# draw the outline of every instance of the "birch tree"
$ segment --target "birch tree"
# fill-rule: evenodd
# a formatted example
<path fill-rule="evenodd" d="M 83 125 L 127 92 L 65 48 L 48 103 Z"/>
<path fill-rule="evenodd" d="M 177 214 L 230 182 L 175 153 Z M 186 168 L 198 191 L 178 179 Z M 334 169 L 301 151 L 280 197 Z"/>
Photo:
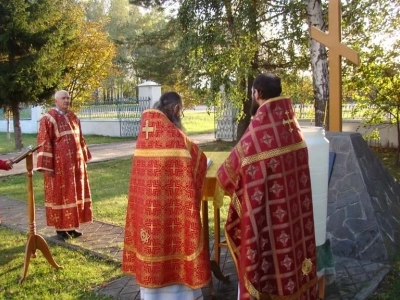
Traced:
<path fill-rule="evenodd" d="M 327 112 L 328 111 L 329 89 L 329 73 L 327 57 L 327 51 L 324 45 L 323 45 L 311 38 L 311 27 L 313 26 L 322 31 L 326 31 L 327 29 L 326 18 L 323 13 L 323 6 L 321 0 L 306 0 L 307 20 L 308 25 L 309 41 L 310 60 L 313 82 L 314 101 L 315 109 L 315 126 L 321 126 L 329 124 L 329 120 Z M 329 130 L 328 125 L 325 129 Z"/>

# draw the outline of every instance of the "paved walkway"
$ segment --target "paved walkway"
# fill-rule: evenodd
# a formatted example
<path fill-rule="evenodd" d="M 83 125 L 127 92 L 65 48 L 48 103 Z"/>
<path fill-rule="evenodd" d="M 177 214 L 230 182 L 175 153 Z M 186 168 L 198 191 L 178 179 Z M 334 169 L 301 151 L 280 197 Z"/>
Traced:
<path fill-rule="evenodd" d="M 326 286 L 325 300 L 353 299 L 358 300 L 367 299 L 390 269 L 389 265 L 338 257 L 334 257 L 336 277 L 330 279 L 330 284 Z M 82 229 L 84 236 L 70 241 L 61 241 L 55 234 L 54 229 L 46 227 L 45 218 L 45 211 L 43 207 L 36 207 L 36 231 L 48 241 L 74 249 L 83 249 L 95 255 L 120 262 L 122 258 L 122 248 L 124 233 L 124 228 L 96 220 Z M 20 231 L 27 232 L 29 227 L 27 216 L 27 206 L 25 202 L 9 198 L 2 195 L 0 186 L 0 209 L 3 226 Z M 213 276 L 213 299 L 230 300 L 237 299 L 237 276 L 232 258 L 226 248 L 222 248 L 220 267 L 225 275 L 229 275 L 230 282 L 226 283 L 221 282 Z M 125 276 L 107 283 L 96 289 L 98 293 L 111 296 L 116 299 L 140 299 L 138 286 L 132 277 Z M 122 157 L 132 156 L 135 145 L 135 141 L 111 144 L 93 145 L 89 146 L 93 156 L 92 162 L 107 160 Z M 0 172 L 0 177 L 15 174 L 21 174 L 26 172 L 25 166 L 23 161 L 15 166 L 12 171 Z M 207 134 L 190 137 L 199 144 L 214 141 L 214 134 Z M 204 300 L 211 300 L 211 289 L 208 287 L 203 289 Z M 214 242 L 210 242 L 211 257 L 213 257 Z M 1 160 L 12 156 L 13 154 L 0 156 Z M 28 272 L 28 276 L 33 276 Z"/>

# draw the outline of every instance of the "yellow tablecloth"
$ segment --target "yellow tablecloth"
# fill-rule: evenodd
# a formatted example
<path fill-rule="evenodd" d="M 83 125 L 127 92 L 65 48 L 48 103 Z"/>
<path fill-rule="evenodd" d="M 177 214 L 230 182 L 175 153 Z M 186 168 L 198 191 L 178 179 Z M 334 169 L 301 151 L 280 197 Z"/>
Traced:
<path fill-rule="evenodd" d="M 214 208 L 221 208 L 223 204 L 223 198 L 225 194 L 224 190 L 220 186 L 217 182 L 216 177 L 217 171 L 218 169 L 228 156 L 230 152 L 205 152 L 205 155 L 212 160 L 212 163 L 208 169 L 207 172 L 206 178 L 203 189 L 203 201 L 213 201 Z"/>

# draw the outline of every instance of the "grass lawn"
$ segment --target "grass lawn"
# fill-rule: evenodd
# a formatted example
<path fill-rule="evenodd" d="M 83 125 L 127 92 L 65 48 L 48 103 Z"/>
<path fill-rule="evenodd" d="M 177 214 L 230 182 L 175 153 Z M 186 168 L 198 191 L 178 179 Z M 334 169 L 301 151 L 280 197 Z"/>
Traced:
<path fill-rule="evenodd" d="M 208 114 L 207 112 L 202 112 L 184 111 L 184 117 L 182 120 L 182 124 L 184 127 L 186 133 L 190 135 L 197 134 L 206 133 L 210 133 L 215 132 L 214 114 L 212 113 Z"/>
<path fill-rule="evenodd" d="M 63 269 L 57 270 L 51 266 L 39 250 L 36 258 L 31 259 L 26 277 L 22 284 L 19 283 L 24 264 L 25 256 L 26 235 L 0 226 L 0 267 L 0 299 L 35 299 L 50 300 L 57 299 L 68 300 L 83 299 L 92 300 L 113 299 L 94 293 L 94 288 L 119 277 L 123 276 L 119 263 L 109 262 L 89 255 L 89 254 L 56 245 L 50 245 L 53 258 Z"/>
<path fill-rule="evenodd" d="M 130 137 L 111 137 L 95 135 L 86 135 L 85 138 L 87 144 L 99 144 L 119 142 L 130 141 L 134 138 Z M 0 131 L 0 154 L 3 154 L 15 152 L 15 148 L 14 135 L 13 133 L 10 134 L 10 138 L 8 141 L 6 133 Z M 31 145 L 36 145 L 37 139 L 37 134 L 22 134 L 22 138 L 24 147 Z"/>

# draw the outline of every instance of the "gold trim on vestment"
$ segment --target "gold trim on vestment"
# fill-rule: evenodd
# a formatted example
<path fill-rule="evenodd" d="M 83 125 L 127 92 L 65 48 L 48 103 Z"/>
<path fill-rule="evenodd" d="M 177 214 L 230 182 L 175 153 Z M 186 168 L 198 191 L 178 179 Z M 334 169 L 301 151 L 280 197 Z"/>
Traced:
<path fill-rule="evenodd" d="M 290 99 L 286 96 L 278 96 L 280 97 L 271 98 L 267 100 L 262 104 L 261 103 L 260 107 L 268 103 L 274 102 L 276 101 Z"/>
<path fill-rule="evenodd" d="M 238 197 L 236 194 L 237 193 L 234 193 L 231 198 L 231 203 L 235 209 L 240 219 L 242 218 L 242 210 L 239 198 Z"/>
<path fill-rule="evenodd" d="M 295 293 L 291 295 L 285 296 L 267 294 L 261 293 L 255 289 L 246 276 L 244 277 L 245 285 L 246 289 L 249 293 L 252 296 L 256 299 L 263 300 L 296 300 L 300 299 L 301 294 L 302 294 L 313 286 L 317 284 L 318 280 L 318 276 L 315 277 L 311 280 L 305 284 L 301 286 L 301 288 Z"/>
<path fill-rule="evenodd" d="M 52 123 L 54 127 L 54 133 L 57 138 L 61 137 L 60 136 L 60 133 L 58 127 L 57 121 L 55 119 L 50 113 L 45 113 L 43 117 L 47 117 L 50 123 Z"/>
<path fill-rule="evenodd" d="M 74 203 L 57 205 L 55 204 L 46 202 L 45 205 L 46 208 L 50 208 L 56 210 L 72 208 L 76 207 L 79 205 L 83 205 L 86 203 L 90 203 L 91 201 L 91 199 L 90 198 L 86 198 L 82 200 L 78 200 Z"/>
<path fill-rule="evenodd" d="M 52 157 L 53 157 L 53 154 L 48 152 L 40 151 L 42 152 L 38 152 L 37 157 L 41 156 Z"/>
<path fill-rule="evenodd" d="M 142 285 L 143 287 L 148 288 L 162 288 L 167 286 L 176 285 L 184 285 L 192 289 L 197 289 L 205 287 L 211 282 L 211 278 L 208 279 L 200 284 L 194 285 L 187 284 L 186 282 L 182 282 L 182 280 L 172 281 L 170 281 L 164 284 L 148 284 Z M 135 272 L 124 270 L 123 272 L 132 276 L 135 277 L 137 272 Z M 203 299 L 203 296 L 201 296 L 201 297 L 197 299 Z"/>
<path fill-rule="evenodd" d="M 302 271 L 303 275 L 307 275 L 311 272 L 313 268 L 313 264 L 311 260 L 312 259 L 307 258 L 303 260 L 302 267 Z"/>
<path fill-rule="evenodd" d="M 158 257 L 150 256 L 146 256 L 138 253 L 138 250 L 134 247 L 132 247 L 124 243 L 124 248 L 125 250 L 133 252 L 136 257 L 141 260 L 147 262 L 162 262 L 168 260 L 178 259 L 183 260 L 190 261 L 194 259 L 200 255 L 201 251 L 203 251 L 204 242 L 203 233 L 204 229 L 202 226 L 201 232 L 199 237 L 200 241 L 199 245 L 196 250 L 196 251 L 191 254 L 188 255 L 184 254 L 179 254 L 164 256 L 156 256 Z"/>
<path fill-rule="evenodd" d="M 79 128 L 78 128 L 71 130 L 67 130 L 61 131 L 59 130 L 59 126 L 55 118 L 49 113 L 47 113 L 43 115 L 43 117 L 47 117 L 49 121 L 53 124 L 54 128 L 54 132 L 56 137 L 59 138 L 61 137 L 69 134 L 74 135 L 79 135 L 80 133 L 80 132 Z M 66 123 L 71 126 L 72 121 L 65 115 L 64 115 L 66 119 Z"/>
<path fill-rule="evenodd" d="M 243 158 L 241 165 L 243 167 L 250 164 L 263 160 L 271 158 L 279 155 L 283 155 L 297 150 L 302 149 L 307 147 L 305 141 L 300 142 L 292 145 L 281 147 L 280 148 L 262 152 Z"/>
<path fill-rule="evenodd" d="M 239 271 L 238 264 L 235 253 L 235 249 L 232 247 L 236 245 L 231 241 L 231 240 L 229 235 L 226 229 L 226 227 L 224 231 L 226 239 L 226 240 L 228 247 L 229 250 L 232 258 L 234 262 L 236 270 L 236 272 L 238 275 L 239 277 Z"/>
<path fill-rule="evenodd" d="M 168 157 L 172 156 L 177 157 L 175 156 L 191 158 L 190 152 L 186 149 L 135 149 L 134 154 L 134 156 L 149 157 Z"/>

